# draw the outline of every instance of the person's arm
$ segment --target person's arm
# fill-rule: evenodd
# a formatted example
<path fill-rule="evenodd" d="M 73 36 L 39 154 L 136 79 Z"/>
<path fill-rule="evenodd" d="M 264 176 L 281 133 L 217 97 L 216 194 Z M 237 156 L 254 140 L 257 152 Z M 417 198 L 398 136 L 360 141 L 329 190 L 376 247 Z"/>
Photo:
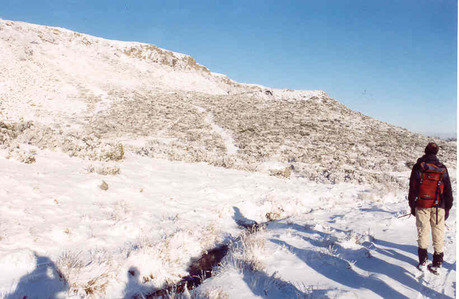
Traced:
<path fill-rule="evenodd" d="M 415 216 L 415 212 L 416 202 L 415 202 L 417 194 L 418 184 L 420 177 L 420 173 L 418 169 L 417 164 L 415 164 L 412 169 L 412 171 L 410 177 L 409 190 L 408 197 L 409 205 L 411 209 L 411 213 Z"/>
<path fill-rule="evenodd" d="M 449 214 L 449 210 L 451 209 L 453 204 L 453 200 L 452 189 L 450 180 L 449 175 L 447 169 L 443 179 L 444 187 L 443 193 L 443 197 L 445 209 L 445 219 L 448 218 Z"/>

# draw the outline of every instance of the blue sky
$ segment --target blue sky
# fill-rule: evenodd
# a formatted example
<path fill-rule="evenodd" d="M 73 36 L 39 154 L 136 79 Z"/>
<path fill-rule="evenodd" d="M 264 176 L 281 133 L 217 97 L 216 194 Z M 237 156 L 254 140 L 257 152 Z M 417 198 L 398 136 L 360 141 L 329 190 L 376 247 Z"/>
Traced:
<path fill-rule="evenodd" d="M 111 39 L 146 42 L 174 51 L 189 54 L 212 71 L 225 74 L 236 81 L 261 84 L 269 87 L 299 89 L 322 89 L 332 97 L 353 109 L 378 119 L 419 132 L 451 134 L 456 132 L 457 110 L 457 2 L 450 0 L 356 0 L 272 1 L 268 0 L 212 1 L 197 1 L 151 0 L 147 1 L 45 0 L 0 0 L 0 18 L 56 26 Z"/>

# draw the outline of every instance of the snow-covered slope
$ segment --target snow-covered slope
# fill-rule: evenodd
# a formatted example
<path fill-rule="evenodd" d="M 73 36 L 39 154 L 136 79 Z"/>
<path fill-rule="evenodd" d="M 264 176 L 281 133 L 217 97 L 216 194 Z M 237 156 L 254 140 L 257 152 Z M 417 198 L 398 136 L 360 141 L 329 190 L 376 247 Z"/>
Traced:
<path fill-rule="evenodd" d="M 213 74 L 205 67 L 200 65 L 190 56 L 165 50 L 152 45 L 133 42 L 123 42 L 99 38 L 59 28 L 35 25 L 19 22 L 0 20 L 1 72 L 1 96 L 4 102 L 8 103 L 10 99 L 26 110 L 30 110 L 29 104 L 33 104 L 41 107 L 33 110 L 44 112 L 40 116 L 46 116 L 48 111 L 72 114 L 95 109 L 87 106 L 88 102 L 110 101 L 117 100 L 110 94 L 115 91 L 153 90 L 157 88 L 166 91 L 177 90 L 202 92 L 210 94 L 226 94 L 248 89 L 261 89 L 239 84 L 220 74 Z M 17 118 L 13 111 L 8 111 L 7 118 Z M 22 113 L 19 117 L 27 118 Z"/>
<path fill-rule="evenodd" d="M 320 90 L 306 91 L 283 90 L 235 82 L 198 64 L 191 57 L 146 44 L 108 40 L 57 28 L 0 20 L 0 270 L 0 297 L 12 298 L 77 297 L 118 298 L 150 293 L 185 277 L 190 261 L 221 242 L 231 244 L 229 253 L 214 277 L 192 292 L 192 296 L 212 298 L 295 297 L 374 297 L 455 296 L 455 207 L 448 222 L 445 275 L 439 278 L 418 274 L 414 268 L 416 257 L 414 222 L 411 217 L 396 218 L 407 210 L 405 195 L 410 168 L 430 140 L 437 141 L 441 146 L 440 159 L 449 167 L 455 189 L 456 143 L 428 138 L 354 112 Z M 239 225 L 243 221 L 269 222 L 263 229 L 247 235 Z"/>
<path fill-rule="evenodd" d="M 321 91 L 277 90 L 255 85 L 239 84 L 198 64 L 189 56 L 164 50 L 147 44 L 106 40 L 58 28 L 0 20 L 0 99 L 0 115 L 4 130 L 16 125 L 26 127 L 18 132 L 8 132 L 9 137 L 15 135 L 20 143 L 29 143 L 45 148 L 58 148 L 74 155 L 96 159 L 107 159 L 111 154 L 95 152 L 104 147 L 128 147 L 132 151 L 153 157 L 194 162 L 202 161 L 214 165 L 249 170 L 270 172 L 274 174 L 303 176 L 315 180 L 335 183 L 343 181 L 363 183 L 397 181 L 396 177 L 381 177 L 380 172 L 396 172 L 406 170 L 405 164 L 412 162 L 429 139 L 400 128 L 375 120 L 350 110 Z M 455 143 L 441 142 L 443 159 L 450 164 L 455 164 Z"/>

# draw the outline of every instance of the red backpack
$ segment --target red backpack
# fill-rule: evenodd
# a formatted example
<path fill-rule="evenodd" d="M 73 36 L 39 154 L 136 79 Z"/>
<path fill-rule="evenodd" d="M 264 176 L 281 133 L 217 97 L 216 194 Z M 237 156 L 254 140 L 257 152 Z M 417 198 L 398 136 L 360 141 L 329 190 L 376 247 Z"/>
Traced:
<path fill-rule="evenodd" d="M 443 177 L 446 172 L 446 168 L 437 166 L 437 165 L 429 163 L 421 162 L 420 165 L 421 177 L 419 183 L 418 194 L 417 207 L 421 208 L 425 208 L 438 207 L 439 201 L 443 193 L 444 185 L 443 181 Z"/>

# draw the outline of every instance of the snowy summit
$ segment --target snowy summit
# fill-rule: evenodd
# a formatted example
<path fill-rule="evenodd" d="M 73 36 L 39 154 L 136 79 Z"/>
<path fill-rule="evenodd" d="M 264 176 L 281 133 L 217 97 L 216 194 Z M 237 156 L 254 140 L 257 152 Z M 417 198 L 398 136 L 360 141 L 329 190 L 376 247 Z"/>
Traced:
<path fill-rule="evenodd" d="M 152 298 L 177 294 L 192 298 L 344 298 L 454 298 L 456 289 L 456 209 L 454 204 L 447 226 L 443 272 L 438 276 L 416 270 L 417 250 L 415 220 L 410 215 L 406 197 L 411 169 L 429 141 L 440 145 L 439 158 L 448 168 L 456 194 L 456 142 L 429 138 L 369 117 L 348 108 L 321 90 L 303 91 L 270 88 L 258 85 L 238 83 L 221 74 L 213 73 L 189 56 L 142 43 L 107 40 L 59 28 L 0 20 L 0 246 L 0 298 Z"/>

